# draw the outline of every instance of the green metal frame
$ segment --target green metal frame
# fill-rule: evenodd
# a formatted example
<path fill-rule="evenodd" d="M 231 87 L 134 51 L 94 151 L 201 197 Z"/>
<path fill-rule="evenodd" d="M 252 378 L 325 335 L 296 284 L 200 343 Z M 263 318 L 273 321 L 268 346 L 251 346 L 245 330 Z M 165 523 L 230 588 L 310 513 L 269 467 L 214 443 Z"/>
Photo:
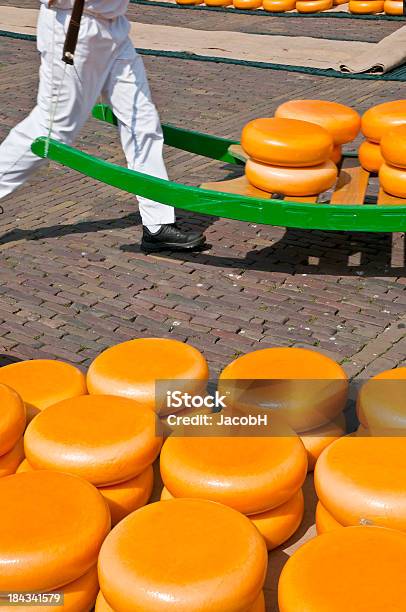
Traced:
<path fill-rule="evenodd" d="M 202 214 L 260 224 L 309 229 L 375 232 L 406 232 L 406 206 L 348 205 L 312 204 L 273 199 L 260 199 L 203 189 L 157 178 L 104 161 L 54 140 L 42 137 L 35 140 L 32 145 L 32 151 L 40 157 L 48 158 L 94 179 L 132 194 L 143 196 L 174 207 Z M 228 152 L 229 147 L 237 141 L 212 136 L 167 125 L 163 125 L 165 144 L 179 149 L 228 163 L 242 164 Z M 117 125 L 117 121 L 110 108 L 104 105 L 97 105 L 93 111 L 93 116 L 113 125 Z"/>

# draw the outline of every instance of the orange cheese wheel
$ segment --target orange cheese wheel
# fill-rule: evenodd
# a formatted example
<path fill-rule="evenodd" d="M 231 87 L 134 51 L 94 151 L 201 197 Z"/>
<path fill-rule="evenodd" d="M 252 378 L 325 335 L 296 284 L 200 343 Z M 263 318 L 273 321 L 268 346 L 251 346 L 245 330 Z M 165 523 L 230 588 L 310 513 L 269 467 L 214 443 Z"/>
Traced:
<path fill-rule="evenodd" d="M 302 522 L 304 511 L 304 498 L 302 489 L 299 489 L 289 500 L 276 508 L 260 513 L 248 516 L 264 538 L 268 550 L 272 550 L 290 538 L 297 530 Z M 160 498 L 162 502 L 174 498 L 167 488 L 163 487 Z"/>
<path fill-rule="evenodd" d="M 126 516 L 132 512 L 145 505 L 148 501 L 151 495 L 153 487 L 153 471 L 152 466 L 148 466 L 143 472 L 134 478 L 118 484 L 97 488 L 106 501 L 110 511 L 112 527 L 114 526 Z M 25 458 L 19 466 L 16 473 L 28 472 L 34 469 Z"/>
<path fill-rule="evenodd" d="M 333 2 L 334 6 L 336 6 L 346 4 L 350 1 L 348 0 L 334 0 Z"/>
<path fill-rule="evenodd" d="M 158 410 L 161 406 L 162 399 L 166 400 L 167 383 L 161 384 L 162 390 L 160 397 L 156 398 L 156 385 L 160 381 L 173 381 L 173 387 L 180 391 L 195 394 L 201 393 L 205 388 L 208 378 L 208 365 L 202 354 L 195 348 L 182 342 L 170 339 L 149 338 L 126 341 L 104 351 L 91 363 L 87 375 L 87 382 L 90 394 L 108 394 L 129 397 L 150 408 Z"/>
<path fill-rule="evenodd" d="M 177 612 L 200 612 L 212 610 L 247 610 L 258 598 L 264 583 L 267 566 L 267 551 L 262 537 L 248 518 L 230 508 L 207 500 L 187 499 L 177 499 L 150 504 L 136 511 L 119 523 L 103 543 L 99 558 L 99 573 L 100 587 L 109 605 L 118 612 L 141 610 L 145 612 L 156 612 L 173 610 Z"/>
<path fill-rule="evenodd" d="M 176 3 L 180 5 L 198 5 L 203 3 L 203 0 L 176 0 Z"/>
<path fill-rule="evenodd" d="M 383 158 L 387 164 L 404 169 L 406 168 L 406 122 L 405 124 L 392 128 L 384 134 L 381 140 L 380 146 Z"/>
<path fill-rule="evenodd" d="M 406 557 L 406 535 L 394 530 L 363 526 L 331 531 L 312 539 L 303 545 L 289 558 L 282 571 L 278 587 L 278 600 L 280 612 L 295 612 L 302 610 L 308 612 L 343 612 L 363 612 L 391 610 L 401 612 L 406 600 L 406 582 L 404 578 L 404 561 Z"/>
<path fill-rule="evenodd" d="M 317 166 L 300 168 L 293 168 L 276 166 L 272 166 L 249 159 L 246 164 L 245 169 L 246 176 L 249 182 L 256 187 L 264 191 L 271 193 L 283 194 L 287 196 L 304 196 L 317 195 L 333 186 L 337 178 L 337 168 L 333 162 L 329 160 Z"/>
<path fill-rule="evenodd" d="M 285 102 L 278 107 L 275 113 L 275 117 L 291 119 L 298 119 L 319 125 L 326 130 L 331 135 L 336 146 L 350 142 L 356 138 L 359 132 L 361 125 L 361 120 L 360 115 L 353 109 L 340 103 L 321 100 L 298 99 Z M 308 0 L 303 0 L 302 4 L 309 4 Z"/>
<path fill-rule="evenodd" d="M 262 535 L 265 541 L 268 550 L 274 549 L 290 538 L 297 530 L 302 522 L 304 511 L 304 499 L 302 489 L 299 489 L 289 500 L 280 506 L 271 510 L 258 514 L 252 515 L 249 517 Z"/>
<path fill-rule="evenodd" d="M 112 526 L 116 525 L 120 521 L 132 512 L 145 505 L 148 501 L 151 495 L 153 487 L 153 471 L 152 466 L 148 466 L 141 474 L 132 479 L 116 485 L 104 487 L 100 487 L 99 490 L 107 502 L 110 510 Z"/>
<path fill-rule="evenodd" d="M 387 193 L 402 199 L 406 199 L 406 170 L 400 169 L 390 165 L 383 163 L 379 171 L 379 179 L 382 189 Z"/>
<path fill-rule="evenodd" d="M 273 433 L 268 437 L 184 437 L 170 436 L 163 445 L 160 461 L 161 474 L 164 484 L 174 497 L 190 497 L 208 499 L 226 504 L 245 514 L 256 514 L 279 506 L 287 501 L 302 487 L 307 471 L 307 461 L 306 452 L 300 440 L 290 429 L 290 436 L 287 429 L 280 436 L 278 430 L 270 428 Z"/>
<path fill-rule="evenodd" d="M 24 403 L 18 394 L 12 389 L 6 385 L 0 384 L 0 456 L 9 452 L 15 445 L 24 432 L 26 421 L 26 415 Z"/>
<path fill-rule="evenodd" d="M 316 529 L 318 535 L 331 531 L 335 529 L 343 528 L 343 526 L 337 521 L 333 517 L 319 501 L 316 507 Z"/>
<path fill-rule="evenodd" d="M 379 13 L 383 12 L 384 8 L 384 0 L 349 0 L 349 9 L 351 13 L 356 14 L 372 14 Z"/>
<path fill-rule="evenodd" d="M 357 399 L 357 416 L 363 426 L 372 430 L 383 428 L 405 430 L 406 436 L 406 367 L 401 367 L 383 372 L 368 380 L 360 389 Z"/>
<path fill-rule="evenodd" d="M 396 126 L 406 124 L 406 100 L 394 100 L 396 101 L 386 102 L 373 107 L 366 111 L 362 117 L 362 131 L 366 138 L 372 142 L 379 143 L 386 131 Z"/>
<path fill-rule="evenodd" d="M 330 422 L 342 412 L 347 401 L 348 379 L 341 366 L 328 357 L 318 352 L 300 348 L 287 348 L 283 347 L 258 350 L 242 356 L 233 361 L 221 372 L 219 380 L 219 390 L 221 394 L 230 393 L 230 399 L 276 409 L 288 422 L 295 431 L 305 432 Z"/>
<path fill-rule="evenodd" d="M 345 526 L 367 523 L 406 531 L 406 503 L 405 486 L 406 464 L 406 437 L 364 437 L 346 436 L 337 440 L 324 450 L 317 462 L 315 469 L 315 484 L 317 495 L 324 506 L 338 522 Z"/>
<path fill-rule="evenodd" d="M 98 486 L 123 482 L 139 474 L 153 462 L 159 453 L 162 441 L 161 437 L 156 436 L 156 415 L 149 409 L 128 398 L 98 395 L 87 395 L 58 403 L 42 411 L 29 425 L 25 434 L 25 450 L 27 459 L 33 468 L 63 471 L 81 477 Z"/>
<path fill-rule="evenodd" d="M 385 0 L 384 5 L 384 10 L 386 14 L 391 15 L 404 15 L 404 7 L 403 0 Z"/>
<path fill-rule="evenodd" d="M 369 172 L 378 173 L 380 168 L 384 162 L 381 151 L 380 145 L 376 143 L 370 142 L 366 140 L 361 145 L 359 148 L 358 153 L 359 160 L 362 167 L 365 170 Z"/>
<path fill-rule="evenodd" d="M 0 480 L 0 565 L 2 569 L 0 573 L 0 591 L 35 591 L 42 592 L 65 585 L 87 572 L 96 562 L 100 547 L 110 528 L 110 517 L 107 504 L 96 488 L 82 479 L 66 474 L 43 471 L 33 471 L 13 475 Z"/>
<path fill-rule="evenodd" d="M 95 603 L 99 587 L 98 582 L 97 567 L 95 564 L 88 572 L 76 580 L 54 591 L 48 591 L 48 595 L 53 595 L 53 600 L 55 608 L 60 612 L 89 612 L 93 607 Z M 20 606 L 1 606 L 5 611 L 14 612 L 26 612 L 28 604 Z M 34 612 L 49 612 L 51 607 L 48 602 L 48 605 L 35 605 Z M 59 603 L 62 599 L 58 600 L 56 598 L 61 595 L 63 595 L 63 603 Z M 57 607 L 54 602 L 58 601 Z"/>
<path fill-rule="evenodd" d="M 245 152 L 255 161 L 276 166 L 301 168 L 311 166 L 317 166 L 328 160 L 332 152 L 333 145 L 331 137 L 325 129 L 317 125 L 304 121 L 275 117 L 273 118 L 262 118 L 256 119 L 246 124 L 242 131 L 241 144 Z"/>
<path fill-rule="evenodd" d="M 109 605 L 100 590 L 96 603 L 95 612 L 116 612 Z M 265 612 L 266 608 L 265 607 L 265 600 L 264 593 L 263 590 L 253 605 L 248 608 L 247 612 Z"/>
<path fill-rule="evenodd" d="M 333 151 L 330 158 L 332 162 L 336 164 L 336 165 L 340 163 L 342 159 L 342 149 L 341 145 L 336 145 L 335 147 L 334 145 Z"/>
<path fill-rule="evenodd" d="M 24 458 L 24 447 L 23 438 L 21 437 L 10 451 L 0 457 L 0 478 L 11 475 L 15 473 L 19 465 Z"/>
<path fill-rule="evenodd" d="M 257 9 L 261 7 L 262 5 L 262 0 L 233 0 L 233 2 L 234 8 L 241 9 Z"/>
<path fill-rule="evenodd" d="M 314 13 L 319 12 L 333 8 L 333 0 L 297 0 L 296 4 L 296 8 L 299 13 Z"/>
<path fill-rule="evenodd" d="M 10 386 L 20 395 L 26 406 L 28 421 L 41 410 L 53 404 L 68 398 L 76 397 L 87 393 L 85 376 L 79 369 L 69 364 L 55 360 L 40 360 L 17 362 L 0 368 L 0 382 Z"/>
<path fill-rule="evenodd" d="M 233 0 L 205 0 L 204 4 L 205 3 L 208 6 L 229 6 L 233 4 Z"/>
<path fill-rule="evenodd" d="M 338 420 L 338 419 L 320 427 L 305 433 L 300 436 L 308 455 L 308 471 L 314 470 L 318 457 L 321 455 L 322 451 L 334 441 L 345 434 L 345 419 L 343 418 Z"/>
<path fill-rule="evenodd" d="M 263 9 L 268 12 L 282 12 L 294 10 L 296 5 L 296 0 L 263 0 Z"/>

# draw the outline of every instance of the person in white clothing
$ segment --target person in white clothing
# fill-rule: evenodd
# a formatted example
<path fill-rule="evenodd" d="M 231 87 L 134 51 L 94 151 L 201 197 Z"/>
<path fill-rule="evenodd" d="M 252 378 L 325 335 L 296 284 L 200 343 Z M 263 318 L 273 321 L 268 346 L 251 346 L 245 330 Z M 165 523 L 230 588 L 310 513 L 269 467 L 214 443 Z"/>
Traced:
<path fill-rule="evenodd" d="M 72 10 L 75 0 L 42 0 L 37 29 L 37 46 L 41 56 L 39 87 L 36 106 L 28 116 L 12 130 L 0 146 L 0 199 L 11 193 L 24 183 L 28 177 L 46 161 L 33 154 L 30 147 L 35 138 L 48 135 L 51 129 L 51 137 L 65 144 L 72 144 L 86 121 L 93 107 L 100 97 L 111 106 L 118 120 L 120 138 L 129 168 L 164 179 L 168 178 L 162 155 L 163 139 L 159 117 L 153 103 L 142 59 L 135 51 L 129 37 L 130 24 L 126 16 L 129 0 L 86 0 L 74 57 L 74 65 L 67 65 L 62 61 L 63 49 Z M 184 232 L 175 224 L 174 208 L 139 196 L 139 207 L 143 225 L 142 247 L 144 251 L 158 251 L 162 249 L 179 249 L 200 247 L 206 239 L 199 232 Z"/>

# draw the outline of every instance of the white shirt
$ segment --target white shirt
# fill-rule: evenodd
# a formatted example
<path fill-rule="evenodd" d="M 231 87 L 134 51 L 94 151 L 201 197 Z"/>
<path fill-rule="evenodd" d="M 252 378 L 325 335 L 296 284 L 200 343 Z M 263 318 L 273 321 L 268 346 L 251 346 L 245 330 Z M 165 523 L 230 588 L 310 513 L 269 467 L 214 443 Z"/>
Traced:
<path fill-rule="evenodd" d="M 97 16 L 100 16 L 107 19 L 113 19 L 117 17 L 125 15 L 127 11 L 129 0 L 86 0 L 85 5 L 85 13 Z M 57 0 L 52 4 L 52 8 L 57 8 L 66 10 L 70 10 L 73 8 L 74 0 Z M 40 2 L 46 6 L 48 6 L 49 0 L 40 0 Z"/>

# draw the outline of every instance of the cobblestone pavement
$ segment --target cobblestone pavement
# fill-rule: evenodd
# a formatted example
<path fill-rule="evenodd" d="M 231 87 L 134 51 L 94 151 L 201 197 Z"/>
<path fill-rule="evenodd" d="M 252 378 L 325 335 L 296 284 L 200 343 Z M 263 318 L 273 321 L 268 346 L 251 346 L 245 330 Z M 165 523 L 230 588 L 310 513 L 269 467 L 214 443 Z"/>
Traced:
<path fill-rule="evenodd" d="M 404 236 L 396 234 L 348 234 L 332 232 L 289 230 L 179 213 L 182 223 L 204 229 L 212 249 L 192 255 L 145 256 L 139 252 L 141 229 L 136 200 L 123 193 L 55 165 L 36 175 L 22 190 L 4 201 L 5 214 L 1 218 L 1 265 L 0 308 L 2 364 L 13 358 L 56 356 L 85 367 L 98 352 L 108 345 L 136 336 L 158 335 L 186 340 L 201 349 L 209 360 L 213 375 L 239 354 L 256 348 L 293 345 L 315 348 L 340 360 L 351 376 L 365 376 L 401 363 L 405 353 L 406 296 Z M 256 116 L 269 115 L 280 102 L 293 97 L 315 97 L 340 100 L 362 111 L 375 103 L 404 96 L 402 83 L 359 82 L 181 60 L 145 57 L 156 104 L 164 121 L 229 137 L 238 137 L 243 123 Z M 37 80 L 38 59 L 33 42 L 0 39 L 0 138 L 32 108 Z M 231 175 L 232 168 L 168 148 L 166 157 L 171 178 L 193 185 Z M 123 163 L 115 129 L 90 119 L 77 146 L 93 154 Z M 144 11 L 150 20 L 168 15 L 155 8 Z M 230 17 L 209 15 L 223 27 Z M 360 35 L 368 22 L 356 21 Z M 328 20 L 317 21 L 321 33 Z M 137 14 L 145 10 L 132 7 Z"/>

